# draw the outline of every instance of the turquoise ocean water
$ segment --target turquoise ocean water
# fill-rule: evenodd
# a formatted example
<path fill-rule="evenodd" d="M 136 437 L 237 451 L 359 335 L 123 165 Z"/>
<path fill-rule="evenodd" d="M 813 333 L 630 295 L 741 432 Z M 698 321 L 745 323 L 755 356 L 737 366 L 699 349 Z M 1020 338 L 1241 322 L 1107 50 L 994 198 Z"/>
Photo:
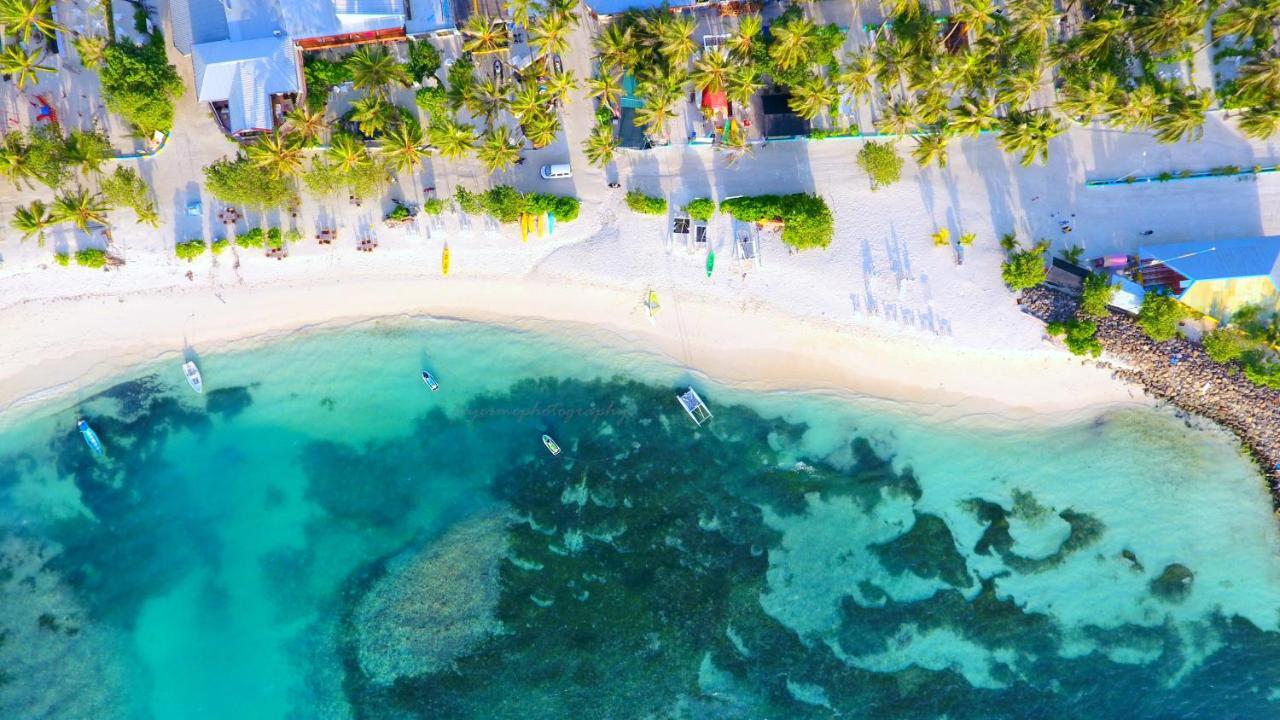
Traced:
<path fill-rule="evenodd" d="M 403 321 L 295 336 L 261 348 L 202 356 L 207 393 L 196 397 L 173 361 L 5 424 L 0 431 L 0 718 L 1134 718 L 1280 718 L 1280 537 L 1260 480 L 1228 436 L 1159 410 L 1114 410 L 1055 429 L 934 420 L 890 404 L 794 394 L 753 394 L 693 378 L 636 353 L 480 325 Z M 675 403 L 674 390 L 693 380 L 717 416 L 698 431 Z M 73 425 L 88 417 L 109 450 L 105 460 L 92 458 Z M 438 374 L 444 388 L 430 394 L 416 375 L 423 366 Z M 552 458 L 538 439 L 553 434 L 565 452 Z"/>

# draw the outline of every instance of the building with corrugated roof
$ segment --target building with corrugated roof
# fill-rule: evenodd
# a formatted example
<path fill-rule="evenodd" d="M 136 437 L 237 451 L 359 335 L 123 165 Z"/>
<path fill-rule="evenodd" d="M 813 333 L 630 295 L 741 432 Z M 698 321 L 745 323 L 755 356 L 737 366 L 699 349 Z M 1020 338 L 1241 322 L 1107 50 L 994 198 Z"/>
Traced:
<path fill-rule="evenodd" d="M 1144 288 L 1160 287 L 1166 289 L 1186 305 L 1221 321 L 1227 320 L 1233 312 L 1245 305 L 1260 305 L 1267 311 L 1280 310 L 1280 237 L 1256 237 L 1252 238 L 1211 241 L 1195 241 L 1156 246 L 1144 246 L 1139 249 L 1138 269 Z"/>

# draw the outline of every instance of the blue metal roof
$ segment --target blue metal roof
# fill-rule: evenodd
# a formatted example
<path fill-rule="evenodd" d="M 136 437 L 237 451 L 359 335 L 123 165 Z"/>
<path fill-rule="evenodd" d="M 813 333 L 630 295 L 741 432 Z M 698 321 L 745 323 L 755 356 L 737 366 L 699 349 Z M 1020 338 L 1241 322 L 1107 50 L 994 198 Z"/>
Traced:
<path fill-rule="evenodd" d="M 1209 241 L 1197 241 L 1155 246 L 1144 246 L 1139 249 L 1140 260 L 1145 267 L 1155 260 L 1193 281 L 1220 280 L 1268 276 L 1280 288 L 1280 237 L 1257 237 L 1253 238 Z"/>
<path fill-rule="evenodd" d="M 665 2 L 650 0 L 585 0 L 585 4 L 598 15 L 615 15 L 622 14 L 632 9 L 639 10 L 652 10 L 664 7 L 675 8 L 686 7 L 699 4 L 701 0 L 669 0 Z"/>
<path fill-rule="evenodd" d="M 176 48 L 184 55 L 190 54 L 194 45 L 229 39 L 228 23 L 224 8 L 220 0 L 172 0 L 170 5 L 173 42 Z"/>

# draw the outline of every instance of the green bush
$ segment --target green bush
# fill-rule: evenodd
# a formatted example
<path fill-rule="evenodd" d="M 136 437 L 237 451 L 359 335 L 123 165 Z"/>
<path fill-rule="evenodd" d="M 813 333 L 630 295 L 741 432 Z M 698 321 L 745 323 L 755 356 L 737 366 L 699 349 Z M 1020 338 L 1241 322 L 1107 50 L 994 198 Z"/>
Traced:
<path fill-rule="evenodd" d="M 462 187 L 458 187 L 455 192 L 455 199 L 461 212 L 470 215 L 479 215 L 486 212 L 480 203 L 480 195 L 472 192 Z"/>
<path fill-rule="evenodd" d="M 63 267 L 69 267 L 70 261 L 70 255 L 65 252 L 55 252 L 54 259 L 55 263 Z"/>
<path fill-rule="evenodd" d="M 1187 309 L 1173 297 L 1149 291 L 1144 297 L 1136 322 L 1150 338 L 1159 342 L 1170 340 L 1178 335 L 1178 323 L 1189 315 Z"/>
<path fill-rule="evenodd" d="M 825 201 L 821 197 L 804 194 L 766 195 L 731 198 L 720 203 L 720 211 L 744 222 L 778 221 L 783 223 L 782 241 L 795 249 L 824 248 L 829 246 L 834 236 L 834 219 Z"/>
<path fill-rule="evenodd" d="M 870 177 L 873 191 L 896 182 L 900 179 L 904 161 L 898 154 L 893 144 L 871 141 L 867 141 L 857 155 L 857 163 Z"/>
<path fill-rule="evenodd" d="M 1049 245 L 1044 240 L 1029 249 L 1023 249 L 1014 241 L 1006 262 L 1002 263 L 1001 270 L 1002 278 L 1007 287 L 1014 291 L 1030 289 L 1042 283 L 1045 279 L 1047 272 L 1044 257 Z"/>
<path fill-rule="evenodd" d="M 184 85 L 174 66 L 168 63 L 163 38 L 157 32 L 146 45 L 135 45 L 129 42 L 113 42 L 104 51 L 104 64 L 99 73 L 105 106 L 132 125 L 142 134 L 149 135 L 157 131 L 167 132 L 172 128 L 174 113 L 174 100 L 184 93 Z"/>
<path fill-rule="evenodd" d="M 326 97 L 331 88 L 341 85 L 352 80 L 352 74 L 343 60 L 332 61 L 316 55 L 306 54 L 305 59 L 304 74 L 309 92 L 319 93 L 321 97 Z"/>
<path fill-rule="evenodd" d="M 191 262 L 203 255 L 207 248 L 205 242 L 201 239 L 192 239 L 175 245 L 175 253 L 178 258 Z"/>
<path fill-rule="evenodd" d="M 1065 343 L 1069 351 L 1076 355 L 1098 357 L 1102 352 L 1103 348 L 1101 344 L 1096 338 L 1097 326 L 1094 322 L 1073 319 L 1065 322 L 1052 322 L 1047 325 L 1048 332 L 1055 337 L 1065 335 Z"/>
<path fill-rule="evenodd" d="M 267 230 L 265 237 L 265 244 L 268 248 L 275 249 L 280 249 L 284 245 L 282 232 L 279 228 L 273 227 Z"/>
<path fill-rule="evenodd" d="M 1084 280 L 1080 306 L 1080 310 L 1083 314 L 1094 317 L 1106 317 L 1108 313 L 1108 307 L 1117 290 L 1118 286 L 1112 284 L 1109 275 L 1094 272 L 1088 275 Z"/>
<path fill-rule="evenodd" d="M 75 260 L 78 266 L 94 269 L 100 269 L 106 266 L 107 260 L 107 256 L 104 250 L 93 248 L 78 250 L 75 254 Z"/>
<path fill-rule="evenodd" d="M 296 243 L 302 240 L 302 234 L 297 228 L 290 228 L 289 230 L 285 231 L 284 236 L 285 241 L 291 243 Z"/>
<path fill-rule="evenodd" d="M 580 210 L 580 202 L 578 198 L 566 196 L 552 196 L 554 200 L 551 212 L 555 217 L 558 222 L 572 222 L 578 218 Z"/>
<path fill-rule="evenodd" d="M 261 227 L 255 227 L 242 234 L 238 234 L 235 239 L 236 245 L 242 248 L 248 249 L 255 248 L 262 248 L 265 243 L 265 234 Z"/>
<path fill-rule="evenodd" d="M 1242 359 L 1246 352 L 1255 345 L 1245 332 L 1237 328 L 1220 328 L 1203 336 L 1202 341 L 1202 346 L 1207 355 L 1213 360 L 1220 363 L 1226 363 Z"/>
<path fill-rule="evenodd" d="M 415 92 L 415 104 L 430 116 L 435 117 L 448 110 L 448 98 L 445 89 L 439 86 L 433 87 L 424 87 Z"/>
<path fill-rule="evenodd" d="M 715 202 L 707 198 L 698 198 L 691 201 L 684 206 L 684 211 L 694 220 L 702 222 L 708 222 L 716 210 Z"/>
<path fill-rule="evenodd" d="M 415 215 L 406 205 L 398 204 L 387 214 L 386 219 L 395 221 L 407 219 L 412 217 Z"/>
<path fill-rule="evenodd" d="M 664 215 L 667 210 L 667 202 L 665 198 L 649 196 L 635 190 L 627 191 L 625 198 L 626 205 L 633 211 L 637 213 L 651 215 Z"/>
<path fill-rule="evenodd" d="M 275 176 L 265 168 L 259 167 L 242 156 L 233 160 L 223 159 L 203 168 L 207 189 L 218 199 L 229 204 L 259 209 L 268 209 L 284 207 L 295 202 L 297 197 L 294 187 L 289 179 Z"/>
<path fill-rule="evenodd" d="M 486 213 L 503 223 L 512 223 L 518 221 L 521 215 L 529 209 L 525 197 L 512 186 L 499 185 L 481 193 L 479 203 Z"/>
<path fill-rule="evenodd" d="M 1273 389 L 1280 389 L 1280 364 L 1267 358 L 1260 352 L 1249 352 L 1244 357 L 1244 374 L 1247 379 L 1257 385 Z"/>
<path fill-rule="evenodd" d="M 133 19 L 136 32 L 142 35 L 148 34 L 148 12 L 143 8 L 139 6 L 134 8 L 134 15 Z"/>
<path fill-rule="evenodd" d="M 441 66 L 441 58 L 435 47 L 425 40 L 409 40 L 408 45 L 408 60 L 406 64 L 406 70 L 415 81 L 420 82 L 426 77 L 435 74 Z"/>
<path fill-rule="evenodd" d="M 424 200 L 422 207 L 422 212 L 428 215 L 436 216 L 441 214 L 447 206 L 447 202 L 442 199 L 433 197 Z"/>
<path fill-rule="evenodd" d="M 224 237 L 216 240 L 211 244 L 210 249 L 211 253 L 215 256 L 219 255 L 229 246 L 229 242 Z"/>
<path fill-rule="evenodd" d="M 112 175 L 104 177 L 100 182 L 100 190 L 112 206 L 131 208 L 139 222 L 156 217 L 155 205 L 151 197 L 149 188 L 134 169 L 118 165 Z"/>

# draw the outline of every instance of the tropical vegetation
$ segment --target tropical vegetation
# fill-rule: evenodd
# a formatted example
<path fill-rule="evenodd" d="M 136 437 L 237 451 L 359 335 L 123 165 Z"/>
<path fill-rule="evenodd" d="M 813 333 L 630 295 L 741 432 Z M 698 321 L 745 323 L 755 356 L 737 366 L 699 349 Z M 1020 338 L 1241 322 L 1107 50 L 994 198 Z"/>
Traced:
<path fill-rule="evenodd" d="M 127 41 L 118 41 L 110 44 L 104 51 L 104 64 L 99 72 L 105 106 L 129 123 L 142 135 L 168 131 L 172 128 L 174 115 L 174 101 L 184 93 L 184 85 L 174 66 L 168 63 L 162 35 L 155 33 L 145 45 L 136 45 Z"/>
<path fill-rule="evenodd" d="M 781 240 L 795 249 L 827 248 L 834 238 L 834 218 L 824 199 L 819 196 L 804 194 L 747 196 L 727 199 L 720 203 L 719 210 L 742 222 L 774 222 L 782 224 Z"/>
<path fill-rule="evenodd" d="M 633 211 L 640 214 L 653 215 L 665 215 L 667 210 L 667 202 L 665 198 L 647 195 L 637 190 L 629 190 L 625 196 L 625 204 Z"/>
<path fill-rule="evenodd" d="M 1005 234 L 1000 243 L 1006 254 L 1006 259 L 1001 266 L 1002 279 L 1008 288 L 1016 292 L 1036 287 L 1045 280 L 1047 273 L 1045 256 L 1050 244 L 1043 240 L 1030 247 L 1022 247 L 1013 234 Z"/>

